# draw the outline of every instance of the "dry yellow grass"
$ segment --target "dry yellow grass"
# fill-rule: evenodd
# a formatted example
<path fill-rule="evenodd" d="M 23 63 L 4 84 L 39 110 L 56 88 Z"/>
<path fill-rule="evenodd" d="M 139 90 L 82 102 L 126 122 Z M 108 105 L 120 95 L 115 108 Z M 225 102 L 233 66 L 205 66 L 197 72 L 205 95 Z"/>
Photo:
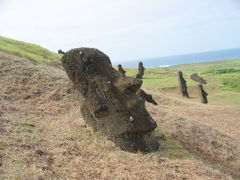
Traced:
<path fill-rule="evenodd" d="M 216 121 L 212 121 L 208 122 L 207 117 L 197 124 L 194 120 L 198 115 L 209 109 L 204 106 L 193 104 L 180 99 L 166 96 L 159 92 L 156 94 L 159 107 L 148 106 L 148 109 L 158 122 L 159 126 L 157 130 L 162 132 L 166 135 L 181 140 L 195 155 L 178 158 L 174 157 L 162 156 L 161 151 L 149 154 L 134 153 L 130 153 L 122 151 L 106 138 L 100 135 L 85 124 L 79 112 L 79 107 L 69 82 L 63 70 L 47 65 L 35 63 L 26 59 L 21 58 L 0 51 L 0 82 L 1 86 L 0 91 L 0 132 L 1 136 L 0 147 L 0 179 L 88 179 L 148 179 L 171 180 L 188 179 L 201 180 L 214 179 L 218 180 L 223 179 L 229 180 L 233 178 L 217 169 L 226 165 L 219 163 L 220 167 L 214 167 L 208 163 L 202 162 L 198 157 L 204 158 L 203 151 L 197 143 L 202 142 L 204 149 L 209 145 L 204 138 L 212 137 L 211 132 L 217 133 L 221 132 L 225 138 L 232 138 L 231 143 L 235 144 L 239 134 L 233 130 L 229 130 L 220 124 L 215 128 Z M 203 138 L 191 138 L 195 133 L 185 126 L 195 126 L 201 129 L 196 129 L 201 135 L 206 134 Z M 218 141 L 224 148 L 219 148 L 222 152 L 227 145 L 222 137 L 222 142 Z M 236 145 L 236 148 L 229 152 L 233 153 L 240 147 Z M 194 110 L 195 107 L 196 113 L 189 114 L 190 110 Z M 237 123 L 233 118 L 230 123 Z M 208 124 L 213 130 L 206 128 Z M 210 109 L 207 113 L 211 114 Z"/>

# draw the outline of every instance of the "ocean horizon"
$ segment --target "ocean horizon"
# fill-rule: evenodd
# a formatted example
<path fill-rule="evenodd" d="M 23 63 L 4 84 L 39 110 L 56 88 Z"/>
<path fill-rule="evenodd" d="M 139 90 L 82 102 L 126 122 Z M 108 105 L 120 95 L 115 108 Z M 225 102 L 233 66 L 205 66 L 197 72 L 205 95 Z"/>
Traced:
<path fill-rule="evenodd" d="M 141 61 L 145 65 L 143 66 L 148 68 L 161 67 L 166 67 L 175 65 L 186 64 L 198 63 L 203 62 L 214 61 L 223 60 L 240 59 L 240 48 L 235 48 L 233 49 L 222 50 L 216 51 L 211 51 L 207 52 L 195 53 L 179 55 L 162 57 L 154 58 L 141 59 L 137 60 L 125 61 L 114 62 L 113 65 L 116 65 L 120 64 L 124 67 L 130 68 L 134 68 L 138 67 L 138 63 Z"/>

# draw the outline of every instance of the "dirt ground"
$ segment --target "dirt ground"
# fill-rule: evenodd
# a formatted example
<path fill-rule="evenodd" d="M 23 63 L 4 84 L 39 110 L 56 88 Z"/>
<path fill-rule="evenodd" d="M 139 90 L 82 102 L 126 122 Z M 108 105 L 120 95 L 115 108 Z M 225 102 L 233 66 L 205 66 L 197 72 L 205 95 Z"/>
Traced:
<path fill-rule="evenodd" d="M 65 73 L 61 68 L 48 65 L 35 63 L 26 59 L 0 51 L 0 133 L 1 137 L 0 144 L 0 179 L 35 179 L 39 180 L 52 179 L 129 179 L 190 180 L 225 179 L 240 178 L 240 146 L 239 139 L 240 111 L 232 108 L 220 106 L 204 105 L 177 97 L 173 97 L 164 92 L 146 89 L 146 92 L 152 93 L 160 106 L 147 105 L 151 114 L 158 123 L 158 127 L 156 131 L 178 140 L 187 148 L 192 155 L 182 158 L 161 157 L 161 152 L 147 154 L 123 152 L 110 141 L 100 135 L 85 124 L 81 116 L 78 103 L 72 88 Z"/>

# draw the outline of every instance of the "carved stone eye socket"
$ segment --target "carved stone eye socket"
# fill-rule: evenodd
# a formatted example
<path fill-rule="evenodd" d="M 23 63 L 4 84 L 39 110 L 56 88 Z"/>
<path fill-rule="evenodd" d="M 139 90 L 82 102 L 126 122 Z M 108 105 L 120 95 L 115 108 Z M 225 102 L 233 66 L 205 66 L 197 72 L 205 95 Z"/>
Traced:
<path fill-rule="evenodd" d="M 124 90 L 124 93 L 128 94 L 131 93 L 136 93 L 140 88 L 141 84 L 134 84 L 128 87 Z"/>
<path fill-rule="evenodd" d="M 95 63 L 93 58 L 90 58 L 86 60 L 83 65 L 83 71 L 88 74 L 93 75 L 97 75 L 96 62 Z"/>

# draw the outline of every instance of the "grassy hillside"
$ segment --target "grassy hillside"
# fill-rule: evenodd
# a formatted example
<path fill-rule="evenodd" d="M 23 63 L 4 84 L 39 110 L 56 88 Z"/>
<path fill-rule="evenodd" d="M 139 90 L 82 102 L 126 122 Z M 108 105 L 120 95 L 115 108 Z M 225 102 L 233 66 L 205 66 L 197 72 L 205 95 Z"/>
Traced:
<path fill-rule="evenodd" d="M 37 62 L 50 63 L 59 63 L 59 59 L 61 58 L 61 55 L 54 53 L 42 47 L 37 45 L 24 42 L 11 39 L 0 36 L 0 50 L 1 50 L 16 54 L 17 55 L 25 57 L 29 59 Z"/>
<path fill-rule="evenodd" d="M 239 133 L 238 119 L 240 111 L 224 107 L 201 105 L 167 95 L 167 93 L 148 91 L 153 96 L 160 106 L 154 106 L 146 103 L 147 108 L 159 126 L 153 133 L 159 140 L 161 147 L 159 151 L 150 154 L 132 153 L 122 151 L 106 138 L 85 124 L 80 112 L 77 98 L 70 85 L 67 75 L 62 69 L 55 66 L 44 65 L 0 51 L 0 69 L 1 75 L 0 82 L 1 86 L 0 91 L 0 163 L 0 179 L 137 179 L 157 179 L 161 180 L 200 179 L 233 180 L 229 176 L 218 171 L 221 167 L 228 170 L 234 170 L 232 174 L 238 175 L 240 161 L 237 156 Z M 200 160 L 206 158 L 211 164 L 211 160 L 223 166 L 214 169 Z"/>
<path fill-rule="evenodd" d="M 236 107 L 240 107 L 240 95 L 238 94 L 240 91 L 240 59 L 235 60 L 214 61 L 210 62 L 189 64 L 179 65 L 162 68 L 154 68 L 146 69 L 145 74 L 143 80 L 144 81 L 143 86 L 149 88 L 159 88 L 174 94 L 178 94 L 178 83 L 177 79 L 176 72 L 180 70 L 183 71 L 184 77 L 187 81 L 191 97 L 197 97 L 196 85 L 197 83 L 191 80 L 189 76 L 193 73 L 197 72 L 204 78 L 209 82 L 205 87 L 209 93 L 209 98 L 213 103 L 218 104 L 232 105 Z M 62 55 L 57 54 L 50 51 L 40 46 L 11 39 L 0 36 L 0 50 L 6 51 L 17 55 L 25 57 L 29 59 L 37 62 L 48 63 L 60 63 L 60 59 Z M 138 71 L 135 67 L 127 69 L 127 75 L 134 77 Z"/>
<path fill-rule="evenodd" d="M 20 52 L 28 53 L 42 57 L 45 53 L 45 59 L 31 59 L 38 62 L 47 63 L 55 62 L 60 56 L 48 51 L 42 52 L 43 48 L 22 42 L 1 38 L 2 51 L 0 51 L 0 82 L 1 86 L 0 93 L 0 179 L 140 179 L 157 179 L 161 180 L 170 179 L 174 180 L 185 179 L 205 179 L 232 180 L 229 174 L 239 179 L 240 175 L 240 167 L 239 123 L 240 110 L 218 105 L 232 105 L 240 108 L 240 92 L 237 92 L 235 86 L 240 84 L 234 78 L 238 78 L 239 72 L 236 66 L 229 66 L 209 69 L 208 66 L 202 65 L 202 70 L 192 67 L 197 72 L 206 78 L 208 82 L 207 89 L 210 105 L 204 105 L 200 104 L 195 82 L 190 80 L 189 76 L 192 72 L 174 67 L 146 69 L 143 85 L 148 93 L 151 93 L 159 105 L 155 106 L 146 103 L 147 109 L 158 125 L 153 135 L 158 138 L 161 148 L 157 152 L 146 154 L 125 152 L 121 150 L 105 137 L 88 126 L 79 112 L 79 103 L 67 76 L 63 69 L 56 65 L 43 65 L 21 57 L 4 52 L 5 51 L 13 53 Z M 176 74 L 176 70 L 182 70 L 187 81 L 191 98 L 187 99 L 180 96 L 177 89 L 178 85 Z M 126 69 L 129 76 L 135 76 L 137 69 Z M 227 86 L 234 86 L 234 91 L 226 89 Z M 51 54 L 55 58 L 50 59 Z"/>
<path fill-rule="evenodd" d="M 193 101 L 198 101 L 198 93 L 196 87 L 197 83 L 189 78 L 192 73 L 197 73 L 205 79 L 207 80 L 208 84 L 204 86 L 210 96 L 208 96 L 210 104 L 228 105 L 240 108 L 240 58 L 235 60 L 230 60 L 216 61 L 203 63 L 199 63 L 180 65 L 161 68 L 153 68 L 145 70 L 145 74 L 143 78 L 144 83 L 143 84 L 144 87 L 156 89 L 161 89 L 173 95 L 179 95 L 178 88 L 177 71 L 181 70 L 182 71 L 187 82 L 188 88 L 189 91 Z M 126 68 L 127 75 L 134 77 L 137 73 L 137 69 L 131 68 Z"/>

